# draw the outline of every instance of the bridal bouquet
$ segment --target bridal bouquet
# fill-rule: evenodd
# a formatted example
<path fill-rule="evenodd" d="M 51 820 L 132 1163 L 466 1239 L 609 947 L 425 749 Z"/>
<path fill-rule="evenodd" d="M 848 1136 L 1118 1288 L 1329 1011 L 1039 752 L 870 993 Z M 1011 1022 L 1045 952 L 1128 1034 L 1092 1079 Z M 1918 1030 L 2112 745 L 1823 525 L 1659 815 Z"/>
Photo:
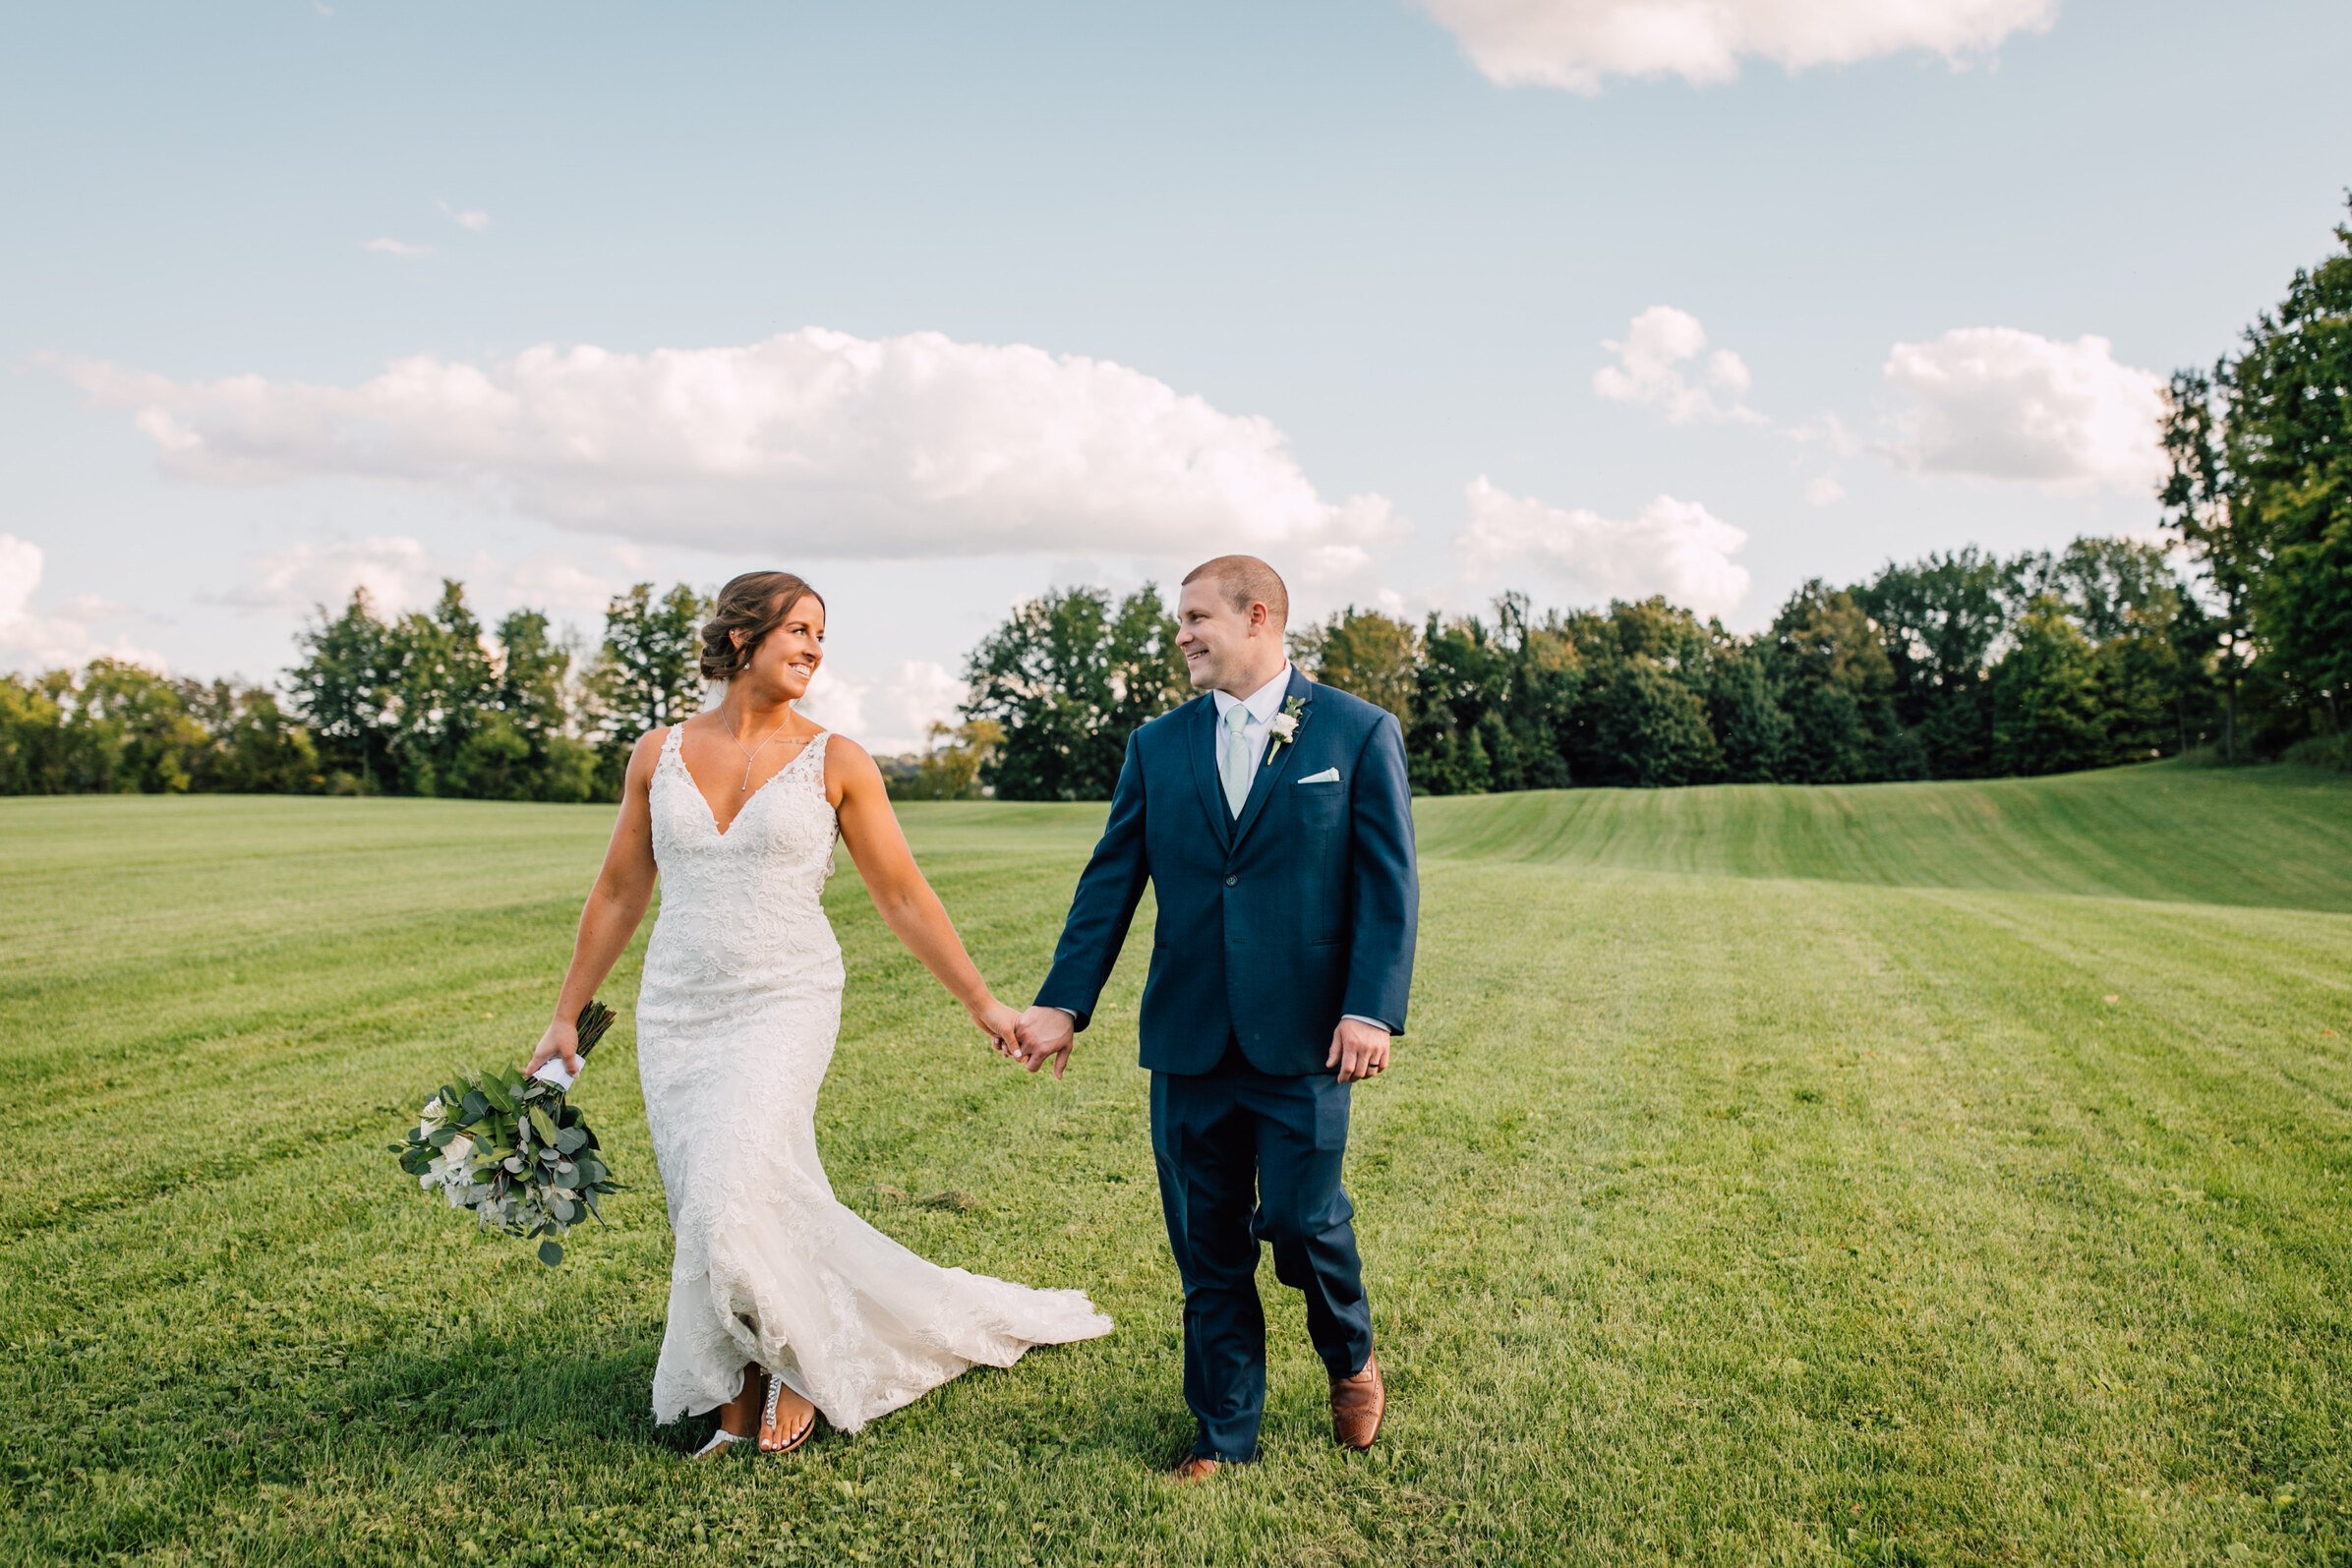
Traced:
<path fill-rule="evenodd" d="M 391 1151 L 426 1191 L 439 1190 L 451 1207 L 472 1210 L 483 1228 L 520 1237 L 543 1237 L 537 1256 L 552 1267 L 563 1258 L 559 1238 L 584 1214 L 599 1219 L 598 1195 L 620 1190 L 596 1152 L 599 1142 L 578 1110 L 565 1101 L 569 1082 L 559 1058 L 530 1078 L 509 1067 L 462 1074 L 455 1085 L 444 1084 L 425 1103 L 418 1123 Z M 584 1059 L 613 1023 L 613 1013 L 592 999 L 577 1018 L 578 1054 Z"/>

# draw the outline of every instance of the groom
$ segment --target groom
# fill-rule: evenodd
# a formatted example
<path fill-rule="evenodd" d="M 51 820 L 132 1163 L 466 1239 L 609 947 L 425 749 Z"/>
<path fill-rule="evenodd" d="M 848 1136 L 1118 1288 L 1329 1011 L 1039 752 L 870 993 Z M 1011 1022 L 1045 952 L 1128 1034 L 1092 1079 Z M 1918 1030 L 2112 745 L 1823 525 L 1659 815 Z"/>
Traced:
<path fill-rule="evenodd" d="M 1405 1021 L 1419 897 L 1400 726 L 1385 710 L 1305 678 L 1285 656 L 1286 590 L 1273 569 L 1251 555 L 1224 555 L 1201 565 L 1183 580 L 1177 640 L 1199 697 L 1140 728 L 1130 737 L 1105 829 L 1079 883 L 1050 973 L 1022 1023 L 1019 1053 L 1031 1072 L 1051 1060 L 1057 1077 L 1114 964 L 1147 880 L 1153 884 L 1159 912 L 1140 1016 L 1141 1063 L 1150 1071 L 1151 1132 L 1164 1213 L 1185 1295 L 1185 1399 L 1199 1421 L 1199 1437 L 1175 1476 L 1191 1481 L 1256 1457 L 1265 1390 L 1264 1315 L 1255 1281 L 1261 1240 L 1271 1245 L 1278 1280 L 1305 1293 L 1308 1331 L 1329 1373 L 1334 1439 L 1351 1450 L 1370 1447 L 1385 1402 L 1341 1172 L 1351 1082 L 1381 1074 Z"/>

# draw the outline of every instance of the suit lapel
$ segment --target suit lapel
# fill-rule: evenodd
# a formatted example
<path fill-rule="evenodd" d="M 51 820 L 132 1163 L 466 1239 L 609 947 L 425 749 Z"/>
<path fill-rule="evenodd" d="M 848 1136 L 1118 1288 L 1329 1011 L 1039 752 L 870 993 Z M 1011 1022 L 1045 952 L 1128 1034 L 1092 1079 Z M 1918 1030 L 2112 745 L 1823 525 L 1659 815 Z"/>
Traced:
<path fill-rule="evenodd" d="M 1205 694 L 1193 702 L 1197 712 L 1185 726 L 1182 744 L 1189 755 L 1191 768 L 1205 811 L 1224 846 L 1229 850 L 1234 842 L 1233 819 L 1227 807 L 1221 784 L 1216 775 L 1214 763 L 1215 730 L 1213 695 Z"/>
<path fill-rule="evenodd" d="M 1238 848 L 1264 811 L 1275 789 L 1287 779 L 1300 747 L 1295 738 L 1270 759 L 1262 759 L 1240 816 L 1234 823 L 1229 847 Z M 1285 694 L 1285 706 L 1291 698 L 1300 698 L 1302 705 L 1298 713 L 1298 729 L 1301 736 L 1311 719 L 1313 703 L 1313 684 L 1294 667 Z M 1269 735 L 1267 745 L 1273 745 L 1273 737 Z"/>

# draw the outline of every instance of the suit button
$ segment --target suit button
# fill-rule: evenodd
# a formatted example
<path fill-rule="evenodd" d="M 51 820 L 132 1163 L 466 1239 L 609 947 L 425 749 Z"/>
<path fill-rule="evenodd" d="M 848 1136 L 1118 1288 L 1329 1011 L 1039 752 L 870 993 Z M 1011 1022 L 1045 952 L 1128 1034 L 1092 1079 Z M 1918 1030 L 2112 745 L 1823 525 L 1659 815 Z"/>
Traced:
<path fill-rule="evenodd" d="M 1231 887 L 1237 886 L 1239 880 L 1237 875 L 1227 875 L 1224 880 L 1224 886 Z"/>

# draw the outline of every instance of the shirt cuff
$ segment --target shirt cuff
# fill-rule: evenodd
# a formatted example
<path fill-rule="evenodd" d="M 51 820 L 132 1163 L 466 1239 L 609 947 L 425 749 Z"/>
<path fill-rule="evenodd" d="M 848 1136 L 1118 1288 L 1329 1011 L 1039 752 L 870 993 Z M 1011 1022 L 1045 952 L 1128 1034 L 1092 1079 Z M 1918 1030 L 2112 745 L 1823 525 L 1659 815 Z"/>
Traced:
<path fill-rule="evenodd" d="M 1343 1020 L 1357 1021 L 1379 1029 L 1385 1033 L 1394 1034 L 1385 1021 L 1364 1016 L 1351 1014 L 1344 1014 Z"/>

